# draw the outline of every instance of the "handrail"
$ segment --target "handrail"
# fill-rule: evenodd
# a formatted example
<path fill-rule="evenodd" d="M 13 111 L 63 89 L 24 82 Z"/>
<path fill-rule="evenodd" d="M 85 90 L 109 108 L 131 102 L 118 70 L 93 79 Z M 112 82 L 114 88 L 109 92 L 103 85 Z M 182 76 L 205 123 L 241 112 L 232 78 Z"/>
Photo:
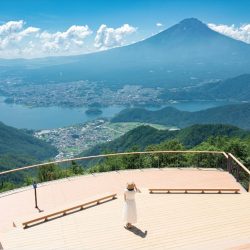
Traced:
<path fill-rule="evenodd" d="M 49 162 L 36 164 L 18 168 L 13 169 L 1 172 L 0 171 L 0 175 L 3 175 L 19 171 L 27 170 L 28 169 L 35 168 L 43 166 L 47 166 L 51 164 L 63 163 L 80 160 L 87 160 L 99 158 L 114 156 L 131 155 L 140 154 L 138 155 L 145 154 L 153 154 L 168 153 L 172 154 L 177 153 L 185 153 L 198 154 L 202 153 L 215 154 L 225 154 L 225 152 L 221 151 L 190 151 L 184 150 L 182 151 L 154 151 L 134 152 L 129 152 L 117 153 L 105 154 L 90 156 L 81 157 L 66 159 L 62 160 L 52 161 Z"/>
<path fill-rule="evenodd" d="M 228 154 L 224 152 L 221 153 L 225 156 L 226 159 L 228 159 Z"/>
<path fill-rule="evenodd" d="M 233 154 L 229 153 L 229 155 L 228 153 L 229 157 L 233 159 L 238 165 L 239 166 L 250 176 L 250 171 L 236 158 Z"/>
<path fill-rule="evenodd" d="M 150 188 L 149 191 L 150 193 L 157 192 L 165 192 L 170 193 L 172 191 L 179 191 L 177 192 L 184 191 L 185 193 L 192 192 L 199 192 L 203 193 L 208 192 L 213 192 L 217 191 L 219 193 L 226 192 L 230 192 L 239 193 L 240 189 L 236 189 L 234 188 L 230 189 L 226 188 Z"/>
<path fill-rule="evenodd" d="M 85 207 L 95 203 L 98 204 L 102 201 L 110 198 L 115 199 L 117 195 L 116 193 L 114 194 L 108 195 L 94 200 L 89 202 L 88 202 L 78 205 L 62 210 L 52 213 L 27 221 L 26 221 L 21 224 L 25 227 L 23 228 L 27 228 L 29 224 L 33 224 L 31 223 L 42 221 L 40 220 L 48 221 L 49 218 L 54 217 L 58 215 L 66 215 L 68 211 L 69 212 L 78 209 L 82 210 Z"/>
<path fill-rule="evenodd" d="M 240 183 L 249 193 L 250 191 L 250 170 L 233 155 L 234 154 L 229 153 L 228 155 L 227 164 L 227 168 L 228 172 L 232 174 L 236 179 L 237 182 L 241 182 Z M 240 170 L 244 172 L 244 174 L 240 173 Z"/>

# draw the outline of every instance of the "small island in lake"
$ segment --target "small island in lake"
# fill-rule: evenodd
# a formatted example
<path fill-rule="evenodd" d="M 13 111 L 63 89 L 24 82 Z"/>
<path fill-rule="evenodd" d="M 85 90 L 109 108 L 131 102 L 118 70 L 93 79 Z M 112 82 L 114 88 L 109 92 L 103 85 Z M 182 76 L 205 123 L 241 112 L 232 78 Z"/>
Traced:
<path fill-rule="evenodd" d="M 98 115 L 102 114 L 102 110 L 101 110 L 97 108 L 90 108 L 84 112 L 88 115 Z"/>

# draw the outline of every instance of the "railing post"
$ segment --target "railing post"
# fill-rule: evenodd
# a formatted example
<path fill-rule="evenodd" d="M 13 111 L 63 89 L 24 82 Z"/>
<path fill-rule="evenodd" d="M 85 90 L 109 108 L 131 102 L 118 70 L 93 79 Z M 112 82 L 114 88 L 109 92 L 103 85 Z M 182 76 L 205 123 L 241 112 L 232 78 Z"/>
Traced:
<path fill-rule="evenodd" d="M 159 153 L 157 157 L 158 169 L 160 168 L 160 157 Z"/>
<path fill-rule="evenodd" d="M 177 159 L 176 167 L 179 168 L 179 154 L 177 152 L 176 161 Z"/>
<path fill-rule="evenodd" d="M 240 166 L 236 165 L 236 179 L 238 183 L 239 181 L 239 167 Z"/>
<path fill-rule="evenodd" d="M 139 168 L 141 171 L 142 167 L 142 155 L 144 154 L 139 154 Z"/>
<path fill-rule="evenodd" d="M 116 156 L 115 158 L 115 172 L 119 171 L 118 170 L 118 161 Z"/>
<path fill-rule="evenodd" d="M 231 159 L 230 155 L 228 155 L 227 162 L 227 170 L 230 174 L 231 172 Z"/>
<path fill-rule="evenodd" d="M 248 187 L 248 192 L 250 192 L 250 178 L 249 176 Z"/>
<path fill-rule="evenodd" d="M 227 169 L 227 167 L 228 155 L 226 155 L 224 159 L 223 157 L 222 160 L 224 169 Z"/>

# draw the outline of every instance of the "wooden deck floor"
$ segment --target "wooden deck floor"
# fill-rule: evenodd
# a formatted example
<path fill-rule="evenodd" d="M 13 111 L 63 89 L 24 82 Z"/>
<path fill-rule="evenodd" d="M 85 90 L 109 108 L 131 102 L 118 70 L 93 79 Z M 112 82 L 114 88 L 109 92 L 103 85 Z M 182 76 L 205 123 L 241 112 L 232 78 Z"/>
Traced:
<path fill-rule="evenodd" d="M 82 197 L 90 197 L 101 192 L 116 192 L 120 194 L 116 200 L 35 226 L 25 230 L 20 227 L 14 228 L 10 226 L 11 222 L 24 216 L 32 216 L 37 212 L 33 207 L 33 190 L 27 190 L 0 197 L 0 222 L 1 242 L 5 249 L 145 249 L 243 249 L 250 244 L 250 195 L 245 192 L 238 194 L 149 194 L 146 188 L 151 187 L 159 188 L 164 187 L 200 187 L 215 188 L 219 187 L 230 188 L 239 188 L 238 184 L 232 176 L 226 172 L 214 170 L 181 169 L 174 169 L 154 170 L 140 170 L 108 173 L 92 176 L 87 176 L 50 183 L 39 188 L 39 201 L 41 208 L 46 211 L 55 207 L 64 206 L 69 203 L 78 200 Z M 125 183 L 133 179 L 142 189 L 142 194 L 137 194 L 138 223 L 131 232 L 123 228 L 122 215 L 123 200 L 122 195 Z"/>
<path fill-rule="evenodd" d="M 225 249 L 244 244 L 250 243 L 250 198 L 249 194 L 231 195 L 224 194 L 220 195 L 182 194 L 169 194 L 152 195 L 143 193 L 137 195 L 138 221 L 134 230 L 130 231 L 123 228 L 122 216 L 122 197 L 116 200 L 48 222 L 26 229 L 17 228 L 6 234 L 3 240 L 3 246 L 7 249 Z"/>

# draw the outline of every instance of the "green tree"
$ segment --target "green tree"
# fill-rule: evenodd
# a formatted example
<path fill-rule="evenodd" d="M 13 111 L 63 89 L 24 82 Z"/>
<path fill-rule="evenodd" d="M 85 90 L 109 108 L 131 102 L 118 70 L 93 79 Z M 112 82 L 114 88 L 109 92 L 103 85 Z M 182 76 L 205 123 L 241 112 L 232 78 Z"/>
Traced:
<path fill-rule="evenodd" d="M 186 156 L 181 153 L 161 153 L 157 154 L 153 154 L 151 158 L 152 158 L 152 167 L 180 167 L 185 165 L 185 157 Z M 147 147 L 146 151 L 180 151 L 185 150 L 185 147 L 177 140 L 167 140 L 157 145 L 152 145 L 148 147 Z"/>
<path fill-rule="evenodd" d="M 73 175 L 82 175 L 84 173 L 84 169 L 81 165 L 77 164 L 74 160 L 73 162 L 72 160 L 70 169 Z"/>
<path fill-rule="evenodd" d="M 142 167 L 142 160 L 141 162 L 142 156 L 141 158 L 140 154 L 133 154 L 129 155 L 124 155 L 122 158 L 123 165 L 125 169 L 137 169 Z M 137 152 L 139 151 L 139 147 L 135 145 L 136 146 L 134 146 L 127 151 L 129 152 Z"/>
<path fill-rule="evenodd" d="M 15 183 L 7 181 L 2 181 L 0 184 L 0 192 L 3 192 L 14 189 L 18 187 L 19 186 L 15 184 Z"/>
<path fill-rule="evenodd" d="M 50 164 L 45 166 L 39 167 L 38 174 L 38 181 L 41 182 L 54 180 L 60 178 L 62 176 L 60 172 L 61 172 L 58 166 L 54 164 Z"/>

